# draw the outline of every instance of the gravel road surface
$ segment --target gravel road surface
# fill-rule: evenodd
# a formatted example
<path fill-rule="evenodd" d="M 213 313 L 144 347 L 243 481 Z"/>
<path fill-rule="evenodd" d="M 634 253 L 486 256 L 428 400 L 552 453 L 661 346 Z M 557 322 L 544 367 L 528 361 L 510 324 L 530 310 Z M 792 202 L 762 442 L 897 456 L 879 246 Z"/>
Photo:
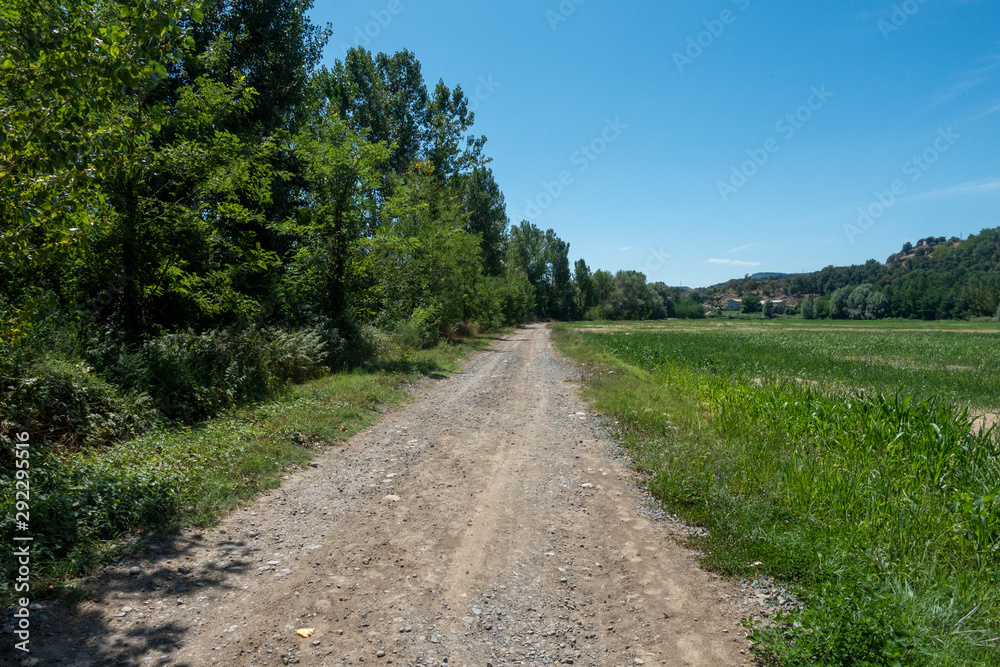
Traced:
<path fill-rule="evenodd" d="M 656 520 L 642 507 L 649 500 L 634 484 L 634 475 L 576 393 L 578 370 L 553 352 L 545 326 L 516 330 L 468 362 L 461 373 L 420 386 L 412 402 L 386 415 L 375 426 L 315 458 L 313 467 L 291 475 L 280 489 L 225 517 L 213 531 L 182 531 L 147 559 L 126 561 L 96 577 L 97 598 L 69 610 L 52 603 L 36 611 L 31 658 L 41 665 L 367 665 L 477 667 L 516 665 L 740 665 L 750 662 L 742 624 L 746 594 L 739 586 L 699 569 L 693 553 L 677 544 L 670 522 Z"/>

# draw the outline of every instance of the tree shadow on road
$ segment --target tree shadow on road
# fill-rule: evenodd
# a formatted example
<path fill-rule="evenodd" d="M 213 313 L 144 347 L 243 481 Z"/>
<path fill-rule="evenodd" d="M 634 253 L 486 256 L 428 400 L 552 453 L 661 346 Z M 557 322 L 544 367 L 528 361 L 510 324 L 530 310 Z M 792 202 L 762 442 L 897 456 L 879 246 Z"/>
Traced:
<path fill-rule="evenodd" d="M 147 543 L 148 550 L 144 557 L 127 559 L 91 579 L 87 584 L 94 599 L 78 601 L 67 598 L 51 603 L 41 603 L 39 612 L 33 611 L 30 657 L 40 660 L 39 665 L 143 665 L 187 667 L 192 664 L 179 654 L 185 642 L 184 635 L 198 626 L 198 620 L 210 618 L 215 601 L 239 589 L 228 583 L 233 575 L 246 574 L 254 564 L 252 548 L 245 541 L 222 541 L 214 548 L 219 551 L 231 550 L 231 554 L 216 561 L 182 566 L 166 562 L 189 559 L 195 550 L 205 546 L 198 533 L 178 533 Z M 23 658 L 18 650 L 0 655 L 4 663 Z M 156 618 L 168 605 L 185 613 L 172 613 L 169 619 Z M 132 574 L 134 566 L 140 568 L 140 574 Z"/>

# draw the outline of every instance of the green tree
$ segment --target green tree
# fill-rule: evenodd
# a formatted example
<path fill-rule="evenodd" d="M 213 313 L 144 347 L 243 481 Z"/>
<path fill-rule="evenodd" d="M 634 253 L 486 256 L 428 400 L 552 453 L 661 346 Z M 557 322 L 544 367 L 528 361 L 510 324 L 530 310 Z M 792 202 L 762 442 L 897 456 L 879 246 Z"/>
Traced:
<path fill-rule="evenodd" d="M 804 299 L 800 305 L 800 311 L 803 319 L 812 320 L 816 318 L 815 304 L 813 299 Z"/>
<path fill-rule="evenodd" d="M 607 271 L 599 269 L 593 273 L 594 294 L 595 298 L 595 305 L 603 307 L 611 302 L 615 289 L 615 277 Z M 606 313 L 602 310 L 600 317 L 609 317 L 611 313 Z"/>
<path fill-rule="evenodd" d="M 507 216 L 504 196 L 495 180 L 491 170 L 481 167 L 475 167 L 470 174 L 460 179 L 463 191 L 463 202 L 468 221 L 467 229 L 469 233 L 478 235 L 481 241 L 484 269 L 485 275 L 496 276 L 504 275 L 503 261 L 509 220 Z"/>
<path fill-rule="evenodd" d="M 59 259 L 53 254 L 84 237 L 106 209 L 99 182 L 119 170 L 134 152 L 132 148 L 158 131 L 163 118 L 162 106 L 146 107 L 139 101 L 167 76 L 166 64 L 180 57 L 187 21 L 203 18 L 198 4 L 151 0 L 112 5 L 94 0 L 10 0 L 0 11 L 0 125 L 0 264 L 29 270 Z"/>
<path fill-rule="evenodd" d="M 655 293 L 648 287 L 645 274 L 635 271 L 618 271 L 614 278 L 614 291 L 609 302 L 615 319 L 640 320 L 650 319 L 657 304 L 662 308 L 662 303 L 656 297 Z"/>
<path fill-rule="evenodd" d="M 678 299 L 678 291 L 661 282 L 649 284 L 650 289 L 658 296 L 662 307 L 662 318 L 672 318 L 676 316 L 676 306 Z"/>
<path fill-rule="evenodd" d="M 436 174 L 443 178 L 448 178 L 468 171 L 487 162 L 482 153 L 486 138 L 481 136 L 477 137 L 465 134 L 471 127 L 474 121 L 474 114 L 468 110 L 468 100 L 458 85 L 452 90 L 440 80 L 428 100 L 426 123 L 427 128 L 424 156 L 433 166 Z"/>
<path fill-rule="evenodd" d="M 830 299 L 829 314 L 832 319 L 845 319 L 849 317 L 848 304 L 848 300 L 851 292 L 850 288 L 844 287 L 833 292 Z"/>
<path fill-rule="evenodd" d="M 574 264 L 574 282 L 576 290 L 575 300 L 577 317 L 583 317 L 590 308 L 596 305 L 595 290 L 592 274 L 584 259 L 579 259 Z"/>
<path fill-rule="evenodd" d="M 299 210 L 295 228 L 296 248 L 284 278 L 284 299 L 300 322 L 318 314 L 343 323 L 356 305 L 353 295 L 362 293 L 366 285 L 357 279 L 356 267 L 363 241 L 374 233 L 379 212 L 376 201 L 369 195 L 382 181 L 381 167 L 388 159 L 388 149 L 383 143 L 372 145 L 355 132 L 333 112 L 326 111 L 297 137 L 295 143 L 303 167 L 300 178 L 303 205 Z"/>
<path fill-rule="evenodd" d="M 303 102 L 307 95 L 311 75 L 322 58 L 322 51 L 331 33 L 330 29 L 313 25 L 308 18 L 312 0 L 217 0 L 206 5 L 204 21 L 192 31 L 199 53 L 212 53 L 225 43 L 226 72 L 211 72 L 212 65 L 199 60 L 185 60 L 184 69 L 191 79 L 209 74 L 230 87 L 240 82 L 256 91 L 256 105 L 230 118 L 224 127 L 235 133 L 268 136 L 280 130 L 295 133 L 301 124 L 308 121 L 310 110 Z"/>
<path fill-rule="evenodd" d="M 743 297 L 743 312 L 748 313 L 754 313 L 761 312 L 762 308 L 761 298 L 755 294 L 748 294 Z"/>
<path fill-rule="evenodd" d="M 545 250 L 548 267 L 548 273 L 550 308 L 548 315 L 563 320 L 574 319 L 574 290 L 568 256 L 569 244 L 563 241 L 551 229 L 546 231 L 545 240 Z"/>
<path fill-rule="evenodd" d="M 465 220 L 459 200 L 448 197 L 446 188 L 438 179 L 431 165 L 425 163 L 418 166 L 406 181 L 386 204 L 388 223 L 381 225 L 363 250 L 360 270 L 366 273 L 375 288 L 368 292 L 366 307 L 381 325 L 390 325 L 416 317 L 431 327 L 456 326 L 469 319 L 475 302 L 474 289 L 481 275 L 481 260 L 478 239 L 465 231 Z"/>
<path fill-rule="evenodd" d="M 343 61 L 338 60 L 331 71 L 321 70 L 318 78 L 324 96 L 334 111 L 351 124 L 355 131 L 362 133 L 372 143 L 382 142 L 392 147 L 389 159 L 389 170 L 402 177 L 420 157 L 427 138 L 428 94 L 419 62 L 413 53 L 405 50 L 390 56 L 382 53 L 375 56 L 362 48 L 351 48 Z"/>

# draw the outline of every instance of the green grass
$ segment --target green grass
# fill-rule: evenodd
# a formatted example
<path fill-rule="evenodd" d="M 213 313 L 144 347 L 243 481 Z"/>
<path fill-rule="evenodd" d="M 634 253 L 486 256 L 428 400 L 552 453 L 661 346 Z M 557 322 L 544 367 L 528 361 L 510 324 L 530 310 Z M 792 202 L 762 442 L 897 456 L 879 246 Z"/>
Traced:
<path fill-rule="evenodd" d="M 318 451 L 338 443 L 373 423 L 387 407 L 407 400 L 406 386 L 422 378 L 441 378 L 458 369 L 458 361 L 490 343 L 488 336 L 458 343 L 442 343 L 434 349 L 402 352 L 400 357 L 363 370 L 334 374 L 300 385 L 289 386 L 283 398 L 271 402 L 234 409 L 195 427 L 167 427 L 98 451 L 76 452 L 31 461 L 31 532 L 35 538 L 32 562 L 32 598 L 81 593 L 81 575 L 119 555 L 142 548 L 143 538 L 161 534 L 185 525 L 210 526 L 224 513 L 279 485 L 284 474 L 305 465 Z M 0 479 L 1 533 L 7 537 L 0 552 L 0 565 L 5 573 L 0 599 L 5 604 L 12 600 L 14 562 L 10 555 L 14 496 L 13 479 Z"/>
<path fill-rule="evenodd" d="M 632 330 L 610 333 L 557 328 L 556 343 L 586 367 L 588 391 L 597 409 L 617 418 L 622 440 L 651 479 L 650 488 L 671 510 L 708 527 L 709 535 L 696 541 L 710 567 L 741 577 L 765 572 L 793 584 L 808 605 L 802 613 L 753 630 L 759 661 L 771 665 L 1000 665 L 1000 446 L 993 434 L 972 433 L 965 403 L 997 409 L 995 338 L 938 331 L 789 331 L 761 325 L 751 330 L 668 326 L 656 333 Z M 947 370 L 969 364 L 974 370 Z"/>
<path fill-rule="evenodd" d="M 623 328 L 629 330 L 643 330 L 700 329 L 717 327 L 767 329 L 840 330 L 869 330 L 889 331 L 893 330 L 936 331 L 983 331 L 1000 332 L 1000 323 L 993 319 L 928 321 L 922 320 L 894 319 L 870 321 L 836 320 L 827 319 L 807 320 L 797 316 L 783 316 L 767 319 L 759 314 L 752 315 L 736 314 L 731 316 L 725 314 L 702 320 L 669 320 L 634 322 L 606 322 L 598 321 L 574 323 L 573 328 L 582 330 L 591 329 Z"/>
<path fill-rule="evenodd" d="M 794 380 L 844 388 L 902 392 L 922 399 L 936 396 L 976 408 L 989 409 L 997 407 L 1000 383 L 1000 336 L 974 329 L 959 333 L 952 330 L 901 331 L 883 326 L 858 327 L 852 330 L 827 329 L 815 331 L 761 323 L 729 328 L 704 324 L 691 327 L 630 328 L 615 336 L 603 337 L 601 345 L 616 356 L 631 363 L 654 369 L 679 362 L 703 372 L 749 380 Z"/>

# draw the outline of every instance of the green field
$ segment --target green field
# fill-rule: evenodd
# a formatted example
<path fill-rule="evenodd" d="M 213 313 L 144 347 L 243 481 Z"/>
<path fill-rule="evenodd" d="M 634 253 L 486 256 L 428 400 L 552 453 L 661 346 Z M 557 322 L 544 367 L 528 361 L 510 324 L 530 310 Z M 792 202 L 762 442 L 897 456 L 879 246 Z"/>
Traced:
<path fill-rule="evenodd" d="M 589 395 L 598 410 L 615 417 L 622 441 L 651 480 L 650 487 L 670 510 L 708 528 L 708 536 L 695 540 L 709 566 L 737 576 L 772 575 L 795 586 L 806 606 L 802 611 L 754 629 L 758 660 L 769 665 L 1000 665 L 1000 448 L 995 430 L 984 429 L 1000 410 L 1000 338 L 994 325 L 948 323 L 944 328 L 900 322 L 846 326 L 808 326 L 735 320 L 720 322 L 556 327 L 556 344 L 584 364 Z"/>

